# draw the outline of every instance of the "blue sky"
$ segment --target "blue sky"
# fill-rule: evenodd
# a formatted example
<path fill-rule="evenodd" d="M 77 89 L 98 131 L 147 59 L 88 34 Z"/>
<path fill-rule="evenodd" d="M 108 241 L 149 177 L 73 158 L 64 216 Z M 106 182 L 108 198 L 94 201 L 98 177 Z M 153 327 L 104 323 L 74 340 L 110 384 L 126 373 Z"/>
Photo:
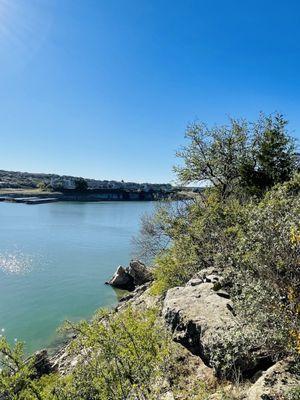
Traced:
<path fill-rule="evenodd" d="M 284 113 L 290 121 L 290 129 L 296 137 L 300 130 L 300 1 L 237 0 L 0 0 L 0 1 L 0 168 L 36 172 L 50 172 L 105 179 L 158 182 L 174 181 L 173 169 L 175 151 L 184 141 L 183 136 L 186 125 L 197 118 L 211 124 L 225 122 L 228 115 L 255 119 L 260 111 L 268 113 L 276 110 Z"/>

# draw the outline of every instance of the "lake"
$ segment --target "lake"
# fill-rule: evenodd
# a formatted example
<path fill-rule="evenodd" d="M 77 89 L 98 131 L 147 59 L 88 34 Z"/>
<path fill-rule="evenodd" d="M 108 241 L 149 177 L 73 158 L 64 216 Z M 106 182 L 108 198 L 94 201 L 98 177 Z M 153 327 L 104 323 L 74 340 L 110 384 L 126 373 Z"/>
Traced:
<path fill-rule="evenodd" d="M 12 343 L 15 339 L 25 341 L 27 353 L 45 347 L 54 347 L 58 342 L 56 330 L 67 318 L 73 321 L 91 317 L 95 310 L 100 307 L 116 305 L 117 301 L 117 293 L 104 283 L 113 273 L 118 265 L 127 265 L 131 258 L 133 235 L 138 234 L 140 218 L 144 213 L 150 213 L 153 209 L 153 202 L 108 202 L 92 203 L 62 202 L 38 205 L 27 205 L 1 202 L 0 207 L 0 334 L 4 334 Z"/>

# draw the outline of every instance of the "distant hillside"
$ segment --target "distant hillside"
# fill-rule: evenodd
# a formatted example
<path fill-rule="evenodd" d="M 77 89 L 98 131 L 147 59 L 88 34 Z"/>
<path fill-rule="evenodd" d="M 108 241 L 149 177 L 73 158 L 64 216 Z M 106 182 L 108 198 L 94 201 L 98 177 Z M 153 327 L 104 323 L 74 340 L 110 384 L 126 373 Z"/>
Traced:
<path fill-rule="evenodd" d="M 78 177 L 68 176 L 64 175 L 62 176 L 55 174 L 32 173 L 11 171 L 0 170 L 0 189 L 10 188 L 11 189 L 35 189 L 37 188 L 51 190 L 75 190 L 78 185 L 84 184 L 88 190 L 111 189 L 135 190 L 152 191 L 172 191 L 173 189 L 172 185 L 168 184 L 157 184 L 126 182 L 120 181 L 122 182 L 103 180 L 85 179 Z"/>

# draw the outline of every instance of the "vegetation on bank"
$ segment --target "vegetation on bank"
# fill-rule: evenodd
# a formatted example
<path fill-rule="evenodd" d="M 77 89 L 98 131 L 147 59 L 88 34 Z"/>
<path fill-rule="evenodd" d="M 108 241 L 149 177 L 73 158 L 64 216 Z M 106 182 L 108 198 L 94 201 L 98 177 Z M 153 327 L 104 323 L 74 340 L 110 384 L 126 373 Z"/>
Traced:
<path fill-rule="evenodd" d="M 184 284 L 202 268 L 215 267 L 224 277 L 223 284 L 230 293 L 238 313 L 244 322 L 234 337 L 212 337 L 214 345 L 213 364 L 222 368 L 225 377 L 237 370 L 244 351 L 249 358 L 252 348 L 262 346 L 275 360 L 289 355 L 300 358 L 300 178 L 293 140 L 289 136 L 286 130 L 286 122 L 281 115 L 267 116 L 262 115 L 257 123 L 251 124 L 244 121 L 231 120 L 229 126 L 210 129 L 201 124 L 195 124 L 188 128 L 187 135 L 189 143 L 178 155 L 183 158 L 183 166 L 176 168 L 180 178 L 186 182 L 205 181 L 210 183 L 203 196 L 180 207 L 172 205 L 160 209 L 154 218 L 145 222 L 143 229 L 143 238 L 139 240 L 144 255 L 155 241 L 155 235 L 164 236 L 168 248 L 155 249 L 158 253 L 154 272 L 156 279 L 152 289 L 154 293 L 163 293 L 171 287 Z"/>
<path fill-rule="evenodd" d="M 154 216 L 144 218 L 140 236 L 136 241 L 140 256 L 155 259 L 153 293 L 163 295 L 174 286 L 183 285 L 199 271 L 211 266 L 217 269 L 223 277 L 222 286 L 231 294 L 236 312 L 243 322 L 238 329 L 220 337 L 217 332 L 212 339 L 211 364 L 222 373 L 221 379 L 239 379 L 239 364 L 253 355 L 253 348 L 262 348 L 274 361 L 287 357 L 293 358 L 296 372 L 300 365 L 300 177 L 294 142 L 288 134 L 286 121 L 280 114 L 268 116 L 261 115 L 255 123 L 231 119 L 228 125 L 209 128 L 203 124 L 195 123 L 188 127 L 186 136 L 189 143 L 178 152 L 182 164 L 175 169 L 183 184 L 198 182 L 205 183 L 206 189 L 199 196 L 185 202 L 160 204 Z M 62 377 L 57 374 L 38 377 L 32 360 L 25 360 L 21 344 L 17 343 L 14 349 L 10 348 L 4 338 L 0 341 L 0 349 L 2 370 L 0 374 L 0 399 L 87 400 L 150 400 L 158 399 L 167 382 L 173 382 L 179 399 L 205 400 L 209 398 L 211 390 L 203 381 L 188 390 L 178 384 L 184 375 L 170 336 L 154 310 L 138 311 L 128 308 L 118 313 L 99 312 L 91 323 L 83 322 L 73 328 L 78 334 L 71 347 L 79 361 L 73 372 Z M 299 400 L 299 388 L 287 395 L 286 400 Z M 234 395 L 223 394 L 223 400 L 235 399 Z"/>

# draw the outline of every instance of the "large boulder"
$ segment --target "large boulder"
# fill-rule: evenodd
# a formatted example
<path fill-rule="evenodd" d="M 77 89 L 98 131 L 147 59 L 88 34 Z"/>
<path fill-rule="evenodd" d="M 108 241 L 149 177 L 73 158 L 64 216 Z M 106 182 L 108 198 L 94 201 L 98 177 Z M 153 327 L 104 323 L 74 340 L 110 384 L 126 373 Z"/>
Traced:
<path fill-rule="evenodd" d="M 217 375 L 233 379 L 236 372 L 246 377 L 251 377 L 261 370 L 272 366 L 272 358 L 264 348 L 263 343 L 258 343 L 250 336 L 249 341 L 242 339 L 244 335 L 242 330 L 244 326 L 243 321 L 236 316 L 233 304 L 227 291 L 219 288 L 217 276 L 210 273 L 210 277 L 201 278 L 197 281 L 194 277 L 185 287 L 176 287 L 168 290 L 163 304 L 162 315 L 173 334 L 174 340 L 180 343 L 194 354 L 200 356 L 207 365 L 214 368 Z M 225 358 L 229 356 L 228 362 L 222 362 L 222 352 Z"/>
<path fill-rule="evenodd" d="M 129 290 L 134 290 L 134 282 L 133 277 L 130 276 L 125 268 L 121 266 L 119 266 L 111 279 L 105 283 L 107 284 L 120 289 Z"/>
<path fill-rule="evenodd" d="M 249 400 L 274 400 L 286 398 L 286 394 L 298 386 L 299 389 L 300 376 L 295 373 L 293 366 L 293 362 L 290 360 L 283 360 L 278 362 L 262 374 L 262 376 L 252 385 L 247 394 L 246 399 Z"/>
<path fill-rule="evenodd" d="M 139 286 L 144 284 L 153 280 L 153 276 L 151 270 L 148 268 L 141 262 L 137 260 L 132 260 L 134 261 L 131 261 L 128 268 L 127 269 L 127 273 L 133 278 L 134 284 L 135 286 Z"/>
<path fill-rule="evenodd" d="M 210 350 L 211 336 L 217 332 L 225 332 L 236 326 L 235 318 L 232 312 L 232 307 L 230 299 L 219 295 L 214 289 L 214 283 L 205 282 L 194 286 L 176 287 L 168 290 L 165 298 L 162 312 L 166 322 L 173 332 L 174 340 L 179 342 L 191 351 L 193 354 L 200 355 L 204 362 L 210 365 Z"/>
<path fill-rule="evenodd" d="M 129 267 L 125 268 L 121 266 L 118 267 L 117 270 L 111 279 L 105 283 L 114 287 L 131 291 L 135 289 L 136 287 L 144 284 L 153 280 L 152 273 L 142 262 L 138 261 L 131 261 Z"/>

